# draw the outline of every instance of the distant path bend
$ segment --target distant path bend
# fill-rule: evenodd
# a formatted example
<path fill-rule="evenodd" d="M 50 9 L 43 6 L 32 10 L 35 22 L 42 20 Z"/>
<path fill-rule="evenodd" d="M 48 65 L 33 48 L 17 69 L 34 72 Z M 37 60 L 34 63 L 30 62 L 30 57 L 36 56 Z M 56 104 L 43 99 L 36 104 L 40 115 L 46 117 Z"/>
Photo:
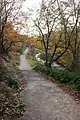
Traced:
<path fill-rule="evenodd" d="M 32 69 L 27 59 L 26 60 L 26 55 L 28 52 L 28 48 L 26 48 L 26 49 L 22 55 L 20 55 L 20 64 L 19 69 L 22 70 L 31 70 Z"/>

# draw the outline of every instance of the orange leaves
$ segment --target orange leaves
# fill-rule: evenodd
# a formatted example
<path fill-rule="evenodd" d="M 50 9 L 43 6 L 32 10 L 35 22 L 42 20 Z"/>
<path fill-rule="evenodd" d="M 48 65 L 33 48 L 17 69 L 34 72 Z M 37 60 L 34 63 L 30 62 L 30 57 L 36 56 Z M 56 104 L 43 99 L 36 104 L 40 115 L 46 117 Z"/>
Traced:
<path fill-rule="evenodd" d="M 12 22 L 8 22 L 6 25 L 5 29 L 5 33 L 4 36 L 5 34 L 5 39 L 4 43 L 6 47 L 7 48 L 8 48 L 14 52 L 16 53 L 17 50 L 21 48 L 19 47 L 25 46 L 24 42 L 26 41 L 27 37 L 26 35 L 22 35 L 16 30 L 15 30 L 13 25 Z"/>
<path fill-rule="evenodd" d="M 19 35 L 16 30 L 15 31 L 13 27 L 10 23 L 10 25 L 8 24 L 6 28 L 5 33 L 6 39 L 10 41 L 15 41 L 13 40 L 19 39 Z"/>

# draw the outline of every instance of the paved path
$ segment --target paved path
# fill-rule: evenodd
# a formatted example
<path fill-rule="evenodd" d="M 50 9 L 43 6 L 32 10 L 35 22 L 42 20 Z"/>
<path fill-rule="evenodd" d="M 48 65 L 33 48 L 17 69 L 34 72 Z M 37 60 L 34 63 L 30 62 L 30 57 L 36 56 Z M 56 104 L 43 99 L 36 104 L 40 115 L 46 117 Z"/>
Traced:
<path fill-rule="evenodd" d="M 31 70 L 31 67 L 28 61 L 27 59 L 26 61 L 27 56 L 26 55 L 28 52 L 28 48 L 26 48 L 26 49 L 23 54 L 24 55 L 20 55 L 20 64 L 19 69 L 22 70 Z"/>
<path fill-rule="evenodd" d="M 20 55 L 20 64 L 19 69 L 22 70 L 31 70 L 31 67 L 29 63 L 26 59 L 26 55 Z"/>
<path fill-rule="evenodd" d="M 24 74 L 25 79 L 27 82 L 25 89 L 22 91 L 21 95 L 22 99 L 26 102 L 27 111 L 25 112 L 23 117 L 22 117 L 17 120 L 80 120 L 80 107 L 79 103 L 77 106 L 77 104 L 71 96 L 67 94 L 54 83 L 50 82 L 52 81 L 47 80 L 47 78 L 43 77 L 41 74 L 29 69 L 29 70 L 26 71 L 22 71 L 23 76 Z"/>

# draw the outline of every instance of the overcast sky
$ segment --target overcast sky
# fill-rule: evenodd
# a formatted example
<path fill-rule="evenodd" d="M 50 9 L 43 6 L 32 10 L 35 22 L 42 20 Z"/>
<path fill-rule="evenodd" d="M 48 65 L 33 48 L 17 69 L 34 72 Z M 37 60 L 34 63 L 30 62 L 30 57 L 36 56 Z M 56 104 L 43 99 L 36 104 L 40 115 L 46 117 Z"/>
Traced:
<path fill-rule="evenodd" d="M 38 8 L 42 0 L 26 0 L 23 5 L 23 9 L 26 11 L 27 8 L 32 9 Z"/>
<path fill-rule="evenodd" d="M 26 0 L 23 4 L 22 10 L 26 12 L 29 12 L 28 9 L 31 9 L 29 10 L 33 9 L 34 11 L 40 7 L 40 4 L 42 0 Z M 33 29 L 33 23 L 29 18 L 28 22 L 28 29 L 29 27 L 28 32 L 31 32 L 29 33 L 33 34 L 31 33 L 36 34 L 34 32 L 36 31 L 34 30 Z M 21 30 L 21 33 L 24 34 L 26 30 L 24 29 L 25 30 Z M 35 11 L 34 13 L 34 18 L 35 16 Z M 30 19 L 30 16 L 28 16 L 29 17 Z"/>

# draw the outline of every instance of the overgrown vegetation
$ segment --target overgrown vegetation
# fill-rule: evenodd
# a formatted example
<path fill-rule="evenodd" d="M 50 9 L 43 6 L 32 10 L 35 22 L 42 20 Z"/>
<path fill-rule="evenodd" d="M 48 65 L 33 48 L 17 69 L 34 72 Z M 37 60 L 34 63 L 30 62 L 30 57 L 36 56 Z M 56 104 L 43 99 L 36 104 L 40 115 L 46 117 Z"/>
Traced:
<path fill-rule="evenodd" d="M 0 58 L 0 120 L 12 120 L 17 118 L 23 115 L 25 110 L 26 110 L 25 104 L 21 101 L 20 96 L 20 91 L 25 87 L 22 87 L 20 79 L 21 79 L 21 73 L 18 69 L 19 62 L 19 58 L 18 54 L 16 58 L 16 55 L 12 54 L 10 54 L 9 58 L 8 56 L 8 61 L 7 63 L 4 59 Z"/>
<path fill-rule="evenodd" d="M 36 67 L 34 69 L 42 72 L 45 73 L 45 74 L 50 76 L 54 78 L 61 83 L 63 83 L 70 86 L 74 89 L 80 91 L 80 74 L 79 73 L 71 72 L 66 70 L 54 68 L 53 69 L 46 67 L 45 66 L 38 63 L 37 65 L 36 63 Z"/>
<path fill-rule="evenodd" d="M 6 73 L 5 71 L 5 74 L 0 75 L 1 79 L 0 80 L 0 120 L 12 120 L 17 118 L 23 115 L 25 110 L 25 104 L 21 101 L 20 97 L 20 93 L 21 89 L 20 89 L 21 87 L 20 82 L 17 80 L 20 79 L 19 77 L 17 78 L 15 73 L 11 72 L 6 71 L 8 72 Z"/>

